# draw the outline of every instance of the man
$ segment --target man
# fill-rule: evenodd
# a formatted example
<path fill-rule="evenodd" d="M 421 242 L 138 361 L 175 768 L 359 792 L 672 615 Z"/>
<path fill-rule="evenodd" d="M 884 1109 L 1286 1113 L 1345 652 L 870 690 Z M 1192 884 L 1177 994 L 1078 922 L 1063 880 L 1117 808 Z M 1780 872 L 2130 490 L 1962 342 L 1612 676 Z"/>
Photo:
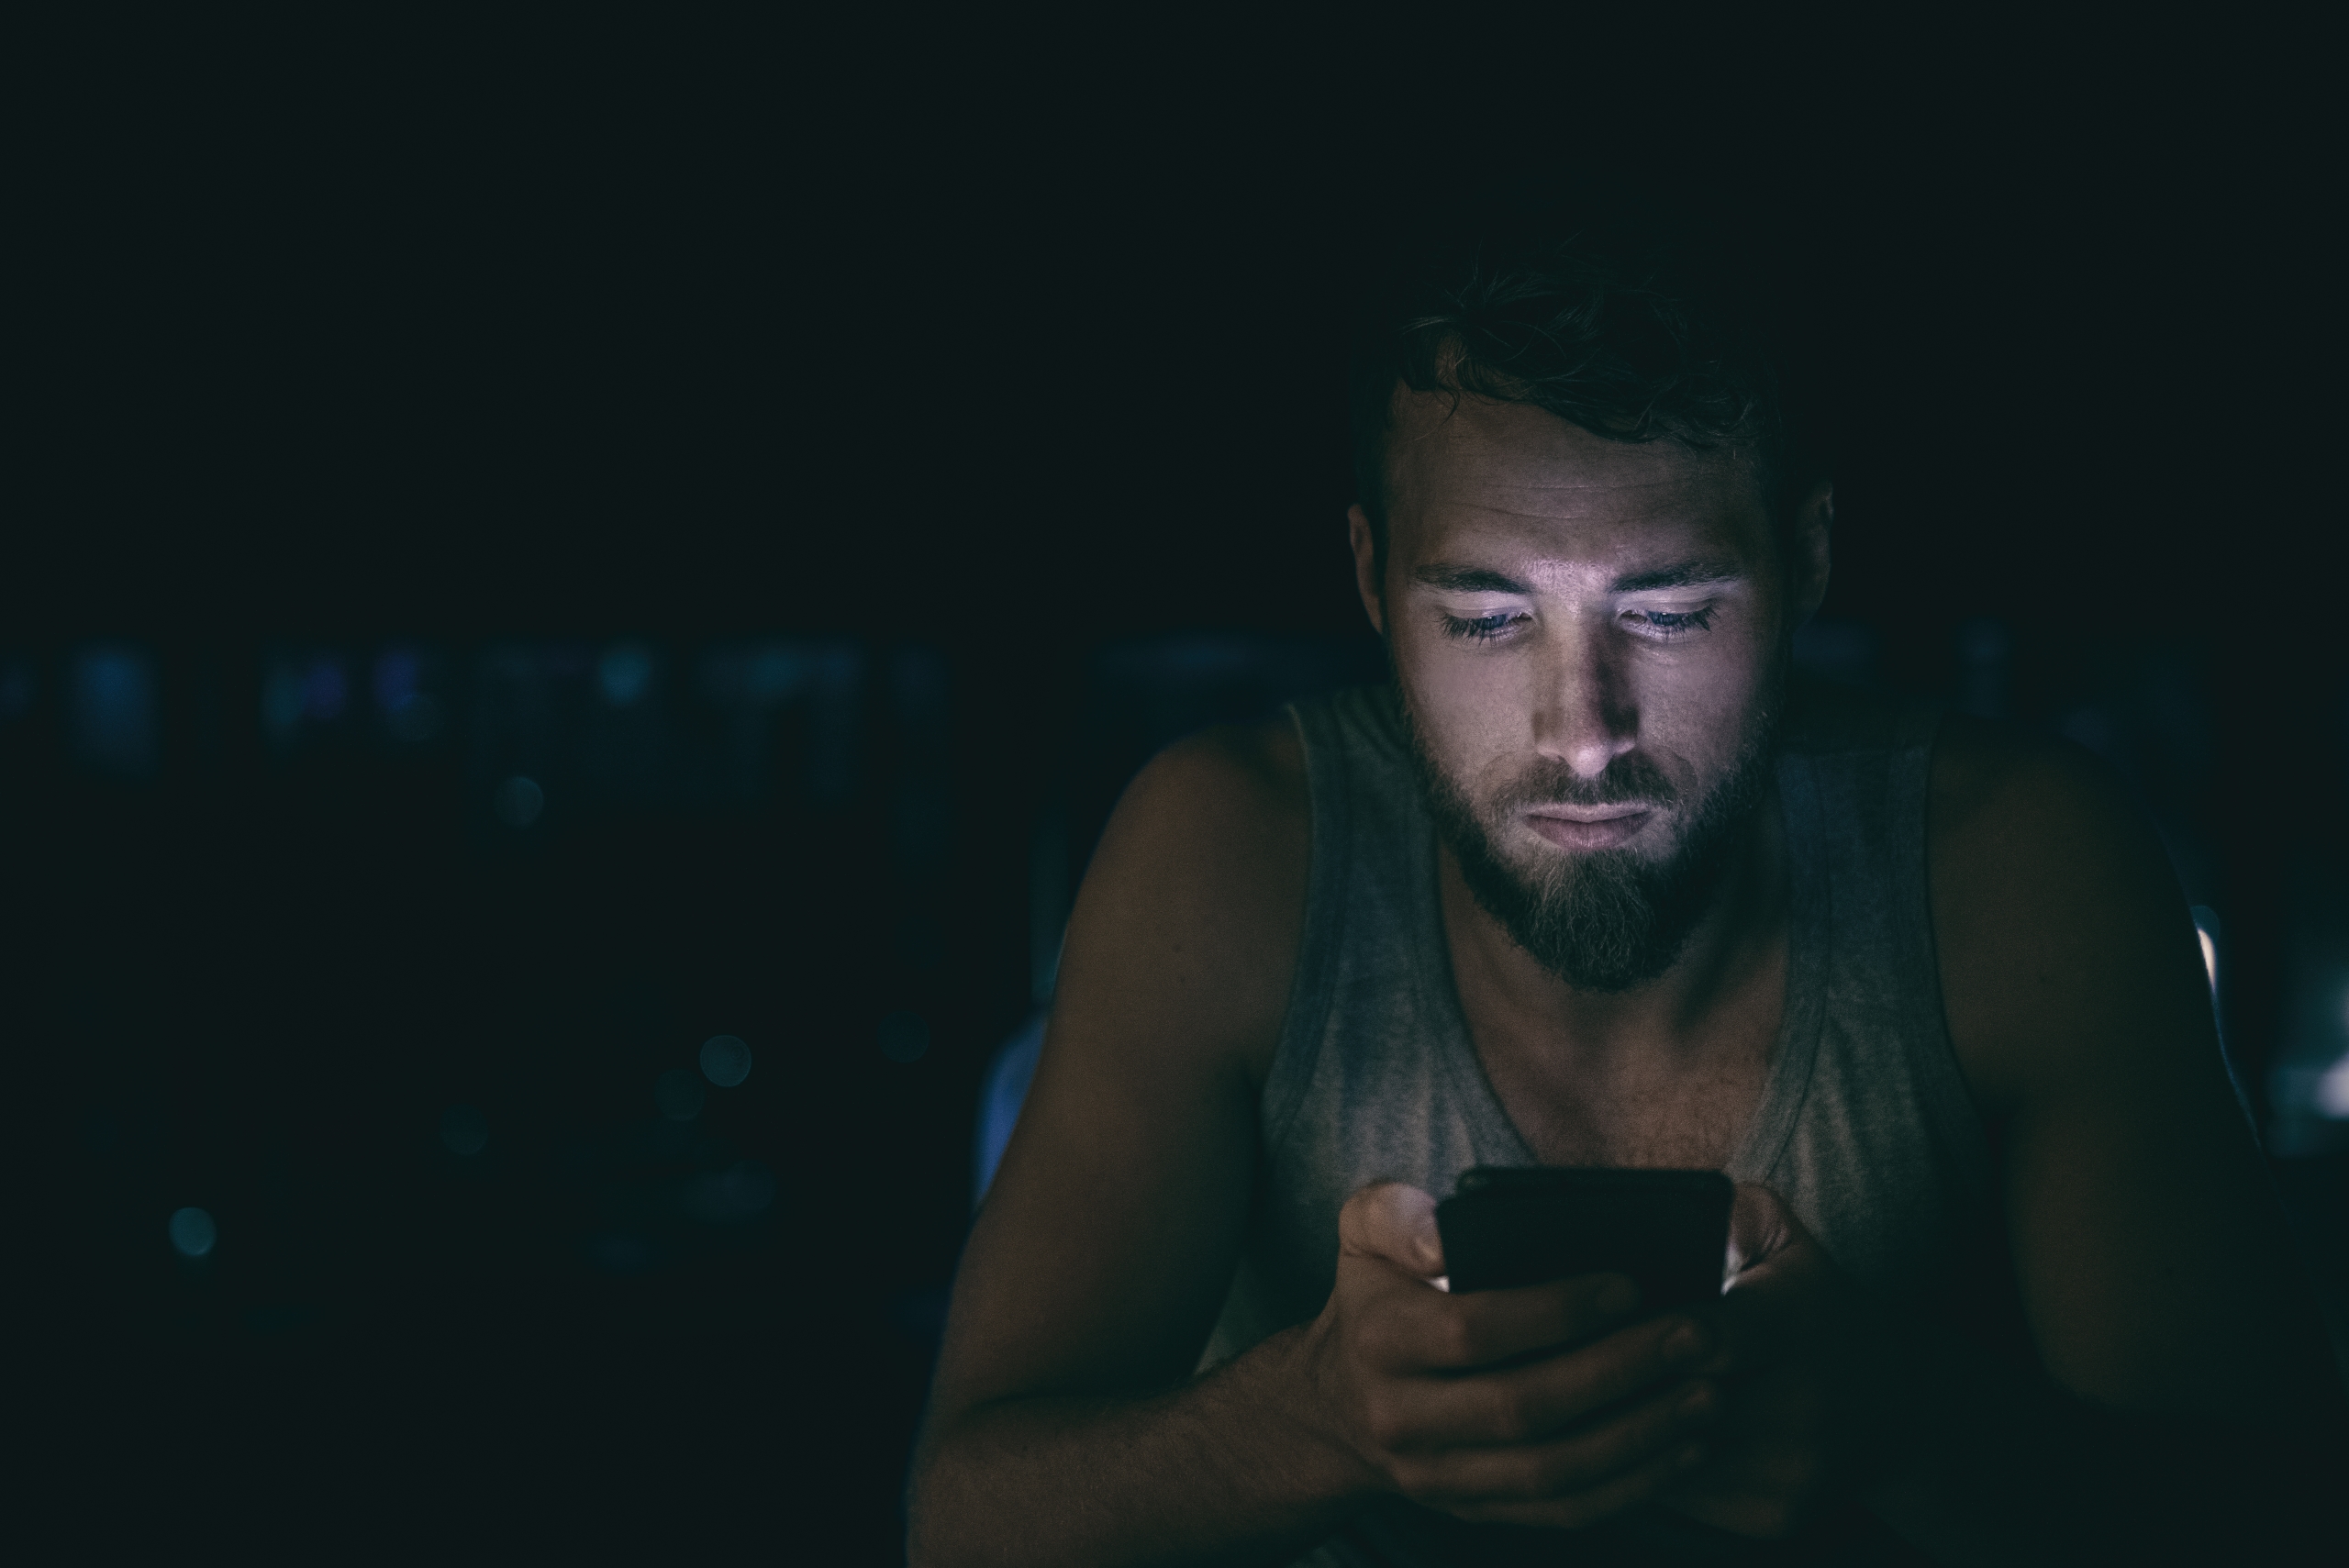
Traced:
<path fill-rule="evenodd" d="M 1361 601 L 1391 652 L 1395 686 L 1300 706 L 1288 723 L 1200 737 L 1155 760 L 1120 803 L 1077 903 L 1039 1075 L 965 1254 L 915 1479 L 917 1562 L 1605 1562 L 1783 1556 L 1819 1561 L 2072 1562 L 2192 1516 L 2250 1436 L 2325 1404 L 2325 1352 L 2219 1054 L 2195 935 L 2157 843 L 2084 757 L 1987 724 L 1790 687 L 1790 639 L 1826 590 L 1832 494 L 1791 430 L 1776 372 L 1727 313 L 1641 251 L 1573 241 L 1518 247 L 1420 280 L 1366 332 L 1355 378 L 1359 502 L 1349 517 Z M 1431 1206 L 1473 1163 L 1720 1168 L 1740 1182 L 1725 1293 L 1700 1311 L 1642 1315 L 1628 1281 L 1609 1274 L 1470 1295 L 1449 1294 Z"/>

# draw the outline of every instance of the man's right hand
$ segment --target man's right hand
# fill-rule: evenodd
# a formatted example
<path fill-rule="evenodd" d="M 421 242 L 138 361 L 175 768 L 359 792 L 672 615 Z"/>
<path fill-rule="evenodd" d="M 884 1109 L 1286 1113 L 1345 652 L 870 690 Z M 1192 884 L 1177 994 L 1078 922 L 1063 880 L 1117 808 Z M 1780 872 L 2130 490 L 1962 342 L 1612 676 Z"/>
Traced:
<path fill-rule="evenodd" d="M 1712 1349 L 1708 1328 L 1684 1313 L 1635 1322 L 1637 1289 L 1620 1274 L 1591 1275 L 1530 1287 L 1453 1296 L 1435 1283 L 1445 1272 L 1431 1196 L 1402 1183 L 1383 1183 L 1359 1190 L 1341 1210 L 1335 1289 L 1308 1332 L 1307 1368 L 1320 1416 L 1386 1490 L 1467 1519 L 1578 1529 L 1657 1496 L 1702 1459 L 1700 1435 L 1716 1412 L 1718 1393 L 1706 1380 L 1687 1375 Z"/>

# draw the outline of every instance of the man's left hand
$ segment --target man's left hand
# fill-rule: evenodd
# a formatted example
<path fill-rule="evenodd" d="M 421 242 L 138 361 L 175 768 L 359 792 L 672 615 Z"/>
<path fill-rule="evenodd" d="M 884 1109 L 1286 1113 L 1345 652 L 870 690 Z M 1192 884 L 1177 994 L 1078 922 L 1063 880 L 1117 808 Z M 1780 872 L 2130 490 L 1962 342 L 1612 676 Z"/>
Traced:
<path fill-rule="evenodd" d="M 1749 1538 L 1789 1535 L 1833 1491 L 1856 1485 L 1881 1470 L 1897 1429 L 1903 1364 L 1891 1327 L 1770 1188 L 1741 1184 L 1732 1211 L 1729 1286 L 1719 1303 L 1706 1311 L 1717 1329 L 1717 1351 L 1698 1372 L 1717 1381 L 1721 1410 L 1701 1466 L 1665 1499 L 1679 1513 Z"/>

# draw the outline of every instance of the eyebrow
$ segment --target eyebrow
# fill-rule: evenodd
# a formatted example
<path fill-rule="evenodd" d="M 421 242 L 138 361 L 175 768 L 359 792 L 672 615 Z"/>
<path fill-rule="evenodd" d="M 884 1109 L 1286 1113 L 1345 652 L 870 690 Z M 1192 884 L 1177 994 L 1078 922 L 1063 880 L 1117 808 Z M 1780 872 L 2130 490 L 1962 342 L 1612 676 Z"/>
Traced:
<path fill-rule="evenodd" d="M 1619 577 L 1610 585 L 1611 593 L 1625 594 L 1701 586 L 1741 580 L 1745 574 L 1735 566 L 1726 562 L 1691 560 L 1654 570 Z"/>
<path fill-rule="evenodd" d="M 1745 574 L 1732 564 L 1714 561 L 1692 560 L 1619 577 L 1609 586 L 1611 593 L 1629 594 L 1699 586 L 1741 580 Z M 1533 591 L 1529 585 L 1495 570 L 1438 562 L 1418 567 L 1412 573 L 1413 581 L 1424 586 L 1454 593 L 1495 593 L 1527 595 Z"/>
<path fill-rule="evenodd" d="M 1526 595 L 1531 593 L 1530 586 L 1496 571 L 1456 564 L 1438 562 L 1419 566 L 1412 573 L 1413 580 L 1422 585 L 1443 591 L 1462 593 L 1486 592 Z"/>

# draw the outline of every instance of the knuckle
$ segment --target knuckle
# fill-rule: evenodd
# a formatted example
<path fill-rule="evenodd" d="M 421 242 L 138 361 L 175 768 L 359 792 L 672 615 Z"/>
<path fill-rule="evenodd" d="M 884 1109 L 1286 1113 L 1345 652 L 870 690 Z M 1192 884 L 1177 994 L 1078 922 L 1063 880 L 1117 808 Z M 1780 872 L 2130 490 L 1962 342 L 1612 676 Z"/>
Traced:
<path fill-rule="evenodd" d="M 1524 1441 L 1533 1434 L 1534 1419 L 1529 1398 L 1522 1389 L 1505 1385 L 1494 1390 L 1484 1418 L 1490 1435 L 1503 1442 L 1512 1443 Z"/>
<path fill-rule="evenodd" d="M 1413 1502 L 1430 1503 L 1439 1500 L 1442 1494 L 1438 1485 L 1435 1472 L 1424 1462 L 1399 1459 L 1390 1461 L 1386 1468 L 1389 1485 L 1400 1496 Z"/>
<path fill-rule="evenodd" d="M 1390 1192 L 1399 1184 L 1392 1182 L 1375 1182 L 1358 1188 L 1345 1201 L 1341 1208 L 1340 1220 L 1341 1228 L 1358 1228 L 1373 1223 L 1389 1199 Z"/>
<path fill-rule="evenodd" d="M 1473 1321 L 1465 1312 L 1454 1311 L 1444 1314 L 1433 1337 L 1433 1348 L 1444 1362 L 1451 1364 L 1473 1364 L 1477 1361 L 1480 1337 Z"/>

